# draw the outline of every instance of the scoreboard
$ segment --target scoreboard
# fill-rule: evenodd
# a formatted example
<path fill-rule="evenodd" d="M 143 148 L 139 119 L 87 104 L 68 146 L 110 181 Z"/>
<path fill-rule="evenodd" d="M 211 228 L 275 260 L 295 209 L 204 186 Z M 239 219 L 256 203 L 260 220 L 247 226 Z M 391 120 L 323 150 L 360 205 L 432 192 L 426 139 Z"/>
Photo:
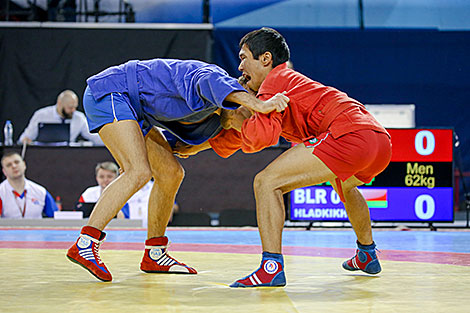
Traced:
<path fill-rule="evenodd" d="M 369 184 L 357 187 L 366 200 L 370 210 L 371 220 L 376 221 L 453 222 L 453 129 L 387 129 L 391 136 L 392 146 L 392 157 L 389 166 Z M 347 221 L 347 214 L 341 201 L 331 185 L 324 184 L 296 189 L 290 192 L 289 219 L 293 221 Z"/>

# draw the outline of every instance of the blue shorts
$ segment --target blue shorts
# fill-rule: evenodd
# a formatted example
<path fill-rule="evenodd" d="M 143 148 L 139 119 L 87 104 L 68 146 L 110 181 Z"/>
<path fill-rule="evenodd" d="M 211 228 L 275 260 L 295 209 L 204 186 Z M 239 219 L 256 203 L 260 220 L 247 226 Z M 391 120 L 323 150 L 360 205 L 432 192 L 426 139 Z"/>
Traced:
<path fill-rule="evenodd" d="M 107 95 L 98 101 L 95 100 L 88 86 L 84 92 L 83 103 L 88 124 L 89 131 L 92 133 L 96 133 L 106 124 L 111 123 L 115 120 L 119 121 L 124 120 L 134 120 L 138 122 L 144 136 L 146 136 L 151 129 L 152 125 L 145 127 L 143 125 L 143 121 L 137 119 L 135 111 L 131 105 L 128 95 L 124 93 L 117 93 L 117 92 Z M 162 129 L 162 134 L 173 148 L 178 140 L 178 139 L 168 131 Z"/>
<path fill-rule="evenodd" d="M 130 104 L 129 98 L 127 94 L 115 92 L 107 95 L 97 101 L 94 98 L 88 86 L 84 93 L 83 100 L 83 104 L 88 124 L 89 131 L 92 133 L 96 133 L 105 125 L 111 123 L 115 120 L 119 121 L 124 120 L 133 120 L 137 121 L 145 136 L 150 131 L 151 127 L 143 128 L 143 121 L 139 121 L 134 110 Z"/>

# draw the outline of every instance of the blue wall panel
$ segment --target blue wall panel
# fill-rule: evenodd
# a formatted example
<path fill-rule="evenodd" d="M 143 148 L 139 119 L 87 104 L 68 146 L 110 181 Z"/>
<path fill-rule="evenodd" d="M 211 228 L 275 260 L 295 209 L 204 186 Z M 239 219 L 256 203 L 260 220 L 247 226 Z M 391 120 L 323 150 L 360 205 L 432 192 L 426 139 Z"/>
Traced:
<path fill-rule="evenodd" d="M 209 0 L 211 22 L 218 26 L 229 27 L 258 27 L 262 26 L 281 27 L 307 27 L 360 28 L 360 17 L 359 0 L 240 0 L 236 1 L 220 0 Z M 431 28 L 443 30 L 470 30 L 470 1 L 466 0 L 363 0 L 363 7 L 364 27 L 369 28 Z M 202 23 L 203 0 L 130 0 L 136 13 L 136 22 L 179 23 Z M 117 11 L 117 0 L 101 0 L 101 7 L 106 11 Z"/>

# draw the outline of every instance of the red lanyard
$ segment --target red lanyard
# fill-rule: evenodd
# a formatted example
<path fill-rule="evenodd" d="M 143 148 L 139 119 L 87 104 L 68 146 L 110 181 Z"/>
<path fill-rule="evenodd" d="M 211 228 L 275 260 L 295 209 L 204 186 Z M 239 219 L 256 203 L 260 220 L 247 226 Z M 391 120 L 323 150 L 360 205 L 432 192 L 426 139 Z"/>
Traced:
<path fill-rule="evenodd" d="M 20 204 L 18 204 L 18 202 L 17 198 L 21 198 L 21 194 L 20 196 L 14 189 L 13 192 L 13 193 L 15 197 L 15 201 L 20 212 L 23 218 L 24 218 L 26 210 L 26 203 L 27 201 L 26 196 L 27 190 L 25 189 L 23 193 L 24 201 L 23 208 L 22 210 Z"/>

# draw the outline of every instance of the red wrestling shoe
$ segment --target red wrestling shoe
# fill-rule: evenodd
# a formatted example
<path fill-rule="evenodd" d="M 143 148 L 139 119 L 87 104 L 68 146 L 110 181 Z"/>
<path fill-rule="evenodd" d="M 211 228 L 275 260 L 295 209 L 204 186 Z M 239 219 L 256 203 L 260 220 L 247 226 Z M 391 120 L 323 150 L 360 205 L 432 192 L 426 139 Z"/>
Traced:
<path fill-rule="evenodd" d="M 193 274 L 197 274 L 197 271 L 193 268 L 186 265 L 178 261 L 167 254 L 168 240 L 169 239 L 165 236 L 161 237 L 156 237 L 146 240 L 145 245 L 145 250 L 143 258 L 141 264 L 140 269 L 145 272 L 150 273 L 170 273 Z"/>
<path fill-rule="evenodd" d="M 93 227 L 86 226 L 83 227 L 80 235 L 75 244 L 68 250 L 67 255 L 70 261 L 78 264 L 87 270 L 97 278 L 103 281 L 112 281 L 112 276 L 99 256 L 99 247 L 104 240 L 106 235 L 105 233 Z"/>

